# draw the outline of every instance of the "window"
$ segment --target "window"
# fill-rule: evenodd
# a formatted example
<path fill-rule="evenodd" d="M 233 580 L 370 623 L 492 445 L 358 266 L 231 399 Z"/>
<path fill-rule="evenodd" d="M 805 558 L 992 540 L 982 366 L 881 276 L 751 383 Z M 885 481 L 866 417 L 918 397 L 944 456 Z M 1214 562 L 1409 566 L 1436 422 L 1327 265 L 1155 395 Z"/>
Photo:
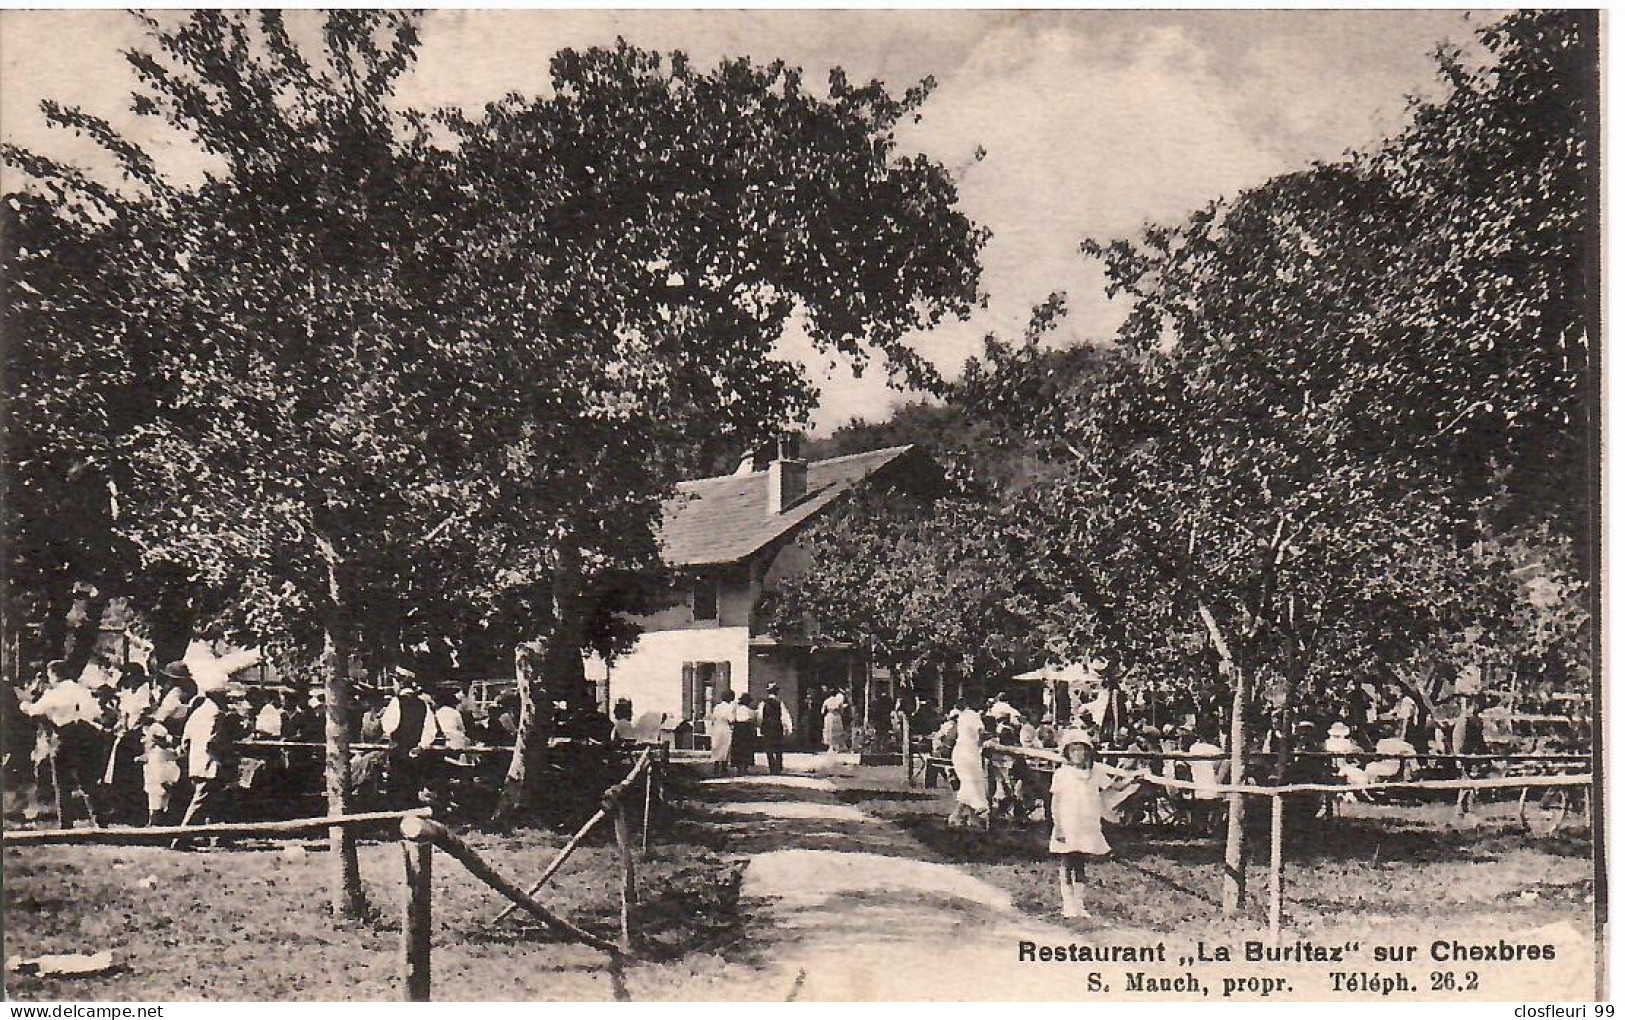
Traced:
<path fill-rule="evenodd" d="M 714 576 L 702 575 L 692 580 L 691 603 L 693 618 L 697 621 L 717 620 L 718 590 L 717 580 Z"/>

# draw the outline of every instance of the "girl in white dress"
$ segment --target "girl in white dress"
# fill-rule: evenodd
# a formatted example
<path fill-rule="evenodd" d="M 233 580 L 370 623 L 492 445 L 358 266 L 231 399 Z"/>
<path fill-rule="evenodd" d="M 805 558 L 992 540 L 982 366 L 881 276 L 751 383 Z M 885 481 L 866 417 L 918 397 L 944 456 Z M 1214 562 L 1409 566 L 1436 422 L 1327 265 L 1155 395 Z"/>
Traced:
<path fill-rule="evenodd" d="M 1069 918 L 1090 916 L 1079 904 L 1076 887 L 1084 880 L 1086 863 L 1091 859 L 1110 854 L 1111 850 L 1103 835 L 1101 823 L 1107 807 L 1101 793 L 1134 783 L 1133 775 L 1115 778 L 1095 762 L 1095 747 L 1086 733 L 1075 729 L 1062 734 L 1059 748 L 1066 761 L 1056 771 L 1052 783 L 1050 812 L 1052 823 L 1051 852 L 1058 860 L 1062 915 Z"/>
<path fill-rule="evenodd" d="M 957 717 L 955 742 L 951 758 L 959 785 L 956 794 L 956 805 L 949 819 L 950 826 L 967 825 L 978 819 L 986 826 L 989 807 L 989 795 L 983 757 L 984 724 L 980 713 L 961 704 Z"/>
<path fill-rule="evenodd" d="M 145 749 L 138 759 L 143 763 L 144 787 L 148 802 L 148 826 L 160 825 L 169 811 L 172 792 L 182 777 L 172 735 L 162 724 L 153 721 L 141 731 Z"/>

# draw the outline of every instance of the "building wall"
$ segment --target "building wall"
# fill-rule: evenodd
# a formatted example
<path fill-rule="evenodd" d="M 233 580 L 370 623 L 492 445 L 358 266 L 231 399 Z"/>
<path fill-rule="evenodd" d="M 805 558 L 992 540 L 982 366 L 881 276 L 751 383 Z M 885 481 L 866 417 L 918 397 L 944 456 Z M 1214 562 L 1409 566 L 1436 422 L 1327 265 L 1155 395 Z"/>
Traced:
<path fill-rule="evenodd" d="M 652 614 L 634 618 L 635 622 L 647 632 L 683 629 L 713 629 L 748 626 L 754 605 L 748 565 L 732 565 L 678 573 L 670 596 L 671 604 Z M 692 588 L 695 577 L 711 577 L 718 583 L 716 619 L 696 620 L 693 615 Z"/>
<path fill-rule="evenodd" d="M 763 588 L 767 591 L 776 591 L 784 580 L 795 576 L 805 570 L 811 561 L 811 554 L 798 540 L 787 544 L 778 550 L 765 574 Z"/>
<path fill-rule="evenodd" d="M 718 607 L 718 624 L 723 627 L 751 627 L 756 598 L 750 583 L 750 568 L 747 564 L 725 568 L 719 578 Z"/>
<path fill-rule="evenodd" d="M 666 712 L 671 719 L 681 718 L 683 665 L 688 662 L 726 662 L 730 664 L 731 686 L 736 692 L 745 689 L 749 674 L 748 630 L 742 627 L 713 627 L 706 629 L 689 629 L 650 631 L 643 634 L 632 651 L 607 666 L 608 698 L 611 702 L 621 698 L 632 699 L 635 718 L 646 712 Z M 604 666 L 596 663 L 589 667 L 589 675 Z"/>

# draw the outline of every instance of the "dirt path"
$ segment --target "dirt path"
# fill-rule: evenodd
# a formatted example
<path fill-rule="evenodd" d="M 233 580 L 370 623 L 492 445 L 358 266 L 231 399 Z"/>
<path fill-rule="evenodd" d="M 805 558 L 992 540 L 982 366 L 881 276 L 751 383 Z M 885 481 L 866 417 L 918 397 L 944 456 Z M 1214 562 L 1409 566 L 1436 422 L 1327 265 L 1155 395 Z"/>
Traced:
<path fill-rule="evenodd" d="M 1016 910 L 1007 892 L 940 855 L 893 822 L 855 805 L 931 796 L 917 792 L 876 788 L 873 781 L 841 772 L 707 780 L 694 808 L 720 837 L 721 850 L 748 859 L 742 890 L 747 937 L 726 962 L 747 980 L 728 980 L 729 996 L 746 999 L 820 1001 L 1175 999 L 1223 999 L 1226 979 L 1281 978 L 1272 999 L 1322 1000 L 1331 992 L 1327 965 L 1309 960 L 1258 965 L 1210 964 L 1192 967 L 1178 956 L 1194 952 L 1194 940 L 1124 925 L 1122 913 L 1063 923 Z M 1511 936 L 1512 940 L 1561 945 L 1558 963 L 1483 969 L 1476 992 L 1433 992 L 1413 984 L 1411 998 L 1509 999 L 1536 987 L 1578 998 L 1591 994 L 1589 943 L 1571 924 L 1531 925 Z M 1024 940 L 1043 946 L 1113 947 L 1167 944 L 1167 957 L 1150 963 L 1021 962 L 1019 952 Z M 1401 942 L 1426 942 L 1439 933 L 1400 922 L 1395 930 Z M 1130 973 L 1175 981 L 1160 990 L 1130 988 Z M 1371 930 L 1368 917 L 1348 929 L 1353 936 Z M 1087 985 L 1092 971 L 1107 985 L 1095 992 Z M 1424 982 L 1426 968 L 1419 963 L 1412 978 Z M 1250 1001 L 1256 994 L 1238 987 L 1237 997 Z M 945 797 L 929 807 L 946 811 Z M 1215 931 L 1216 942 L 1234 941 Z"/>
<path fill-rule="evenodd" d="M 707 780 L 699 810 L 726 833 L 728 850 L 750 856 L 742 891 L 743 906 L 750 912 L 750 948 L 759 976 L 744 993 L 752 998 L 832 1001 L 871 1000 L 1076 998 L 1082 991 L 1082 968 L 1014 966 L 1021 940 L 1060 945 L 1077 940 L 1081 933 L 1020 915 L 1012 906 L 1007 893 L 949 863 L 941 862 L 903 830 L 841 801 L 838 784 L 825 776 L 783 775 Z M 974 976 L 964 983 L 950 983 L 953 975 Z"/>

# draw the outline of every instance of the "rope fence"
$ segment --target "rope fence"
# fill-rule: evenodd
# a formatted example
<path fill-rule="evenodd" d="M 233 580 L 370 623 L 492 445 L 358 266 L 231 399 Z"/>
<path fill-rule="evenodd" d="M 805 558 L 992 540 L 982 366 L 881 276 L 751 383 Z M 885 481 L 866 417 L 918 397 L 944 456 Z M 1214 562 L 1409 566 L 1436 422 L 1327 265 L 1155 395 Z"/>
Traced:
<path fill-rule="evenodd" d="M 1166 789 L 1227 795 L 1232 793 L 1276 797 L 1307 793 L 1345 793 L 1371 788 L 1386 790 L 1458 790 L 1591 785 L 1591 774 L 1566 774 L 1492 777 L 1482 779 L 1466 778 L 1443 780 L 1381 780 L 1363 786 L 1352 784 L 1305 783 L 1274 785 L 1250 784 L 1199 783 L 1167 777 L 1145 770 L 1126 770 L 1101 763 L 1101 767 L 1114 774 L 1128 776 Z M 987 754 L 1024 758 L 1059 765 L 1065 760 L 1057 751 L 992 744 L 985 747 Z M 1523 757 L 1527 760 L 1569 764 L 1571 756 Z M 1484 756 L 1453 756 L 1477 761 Z M 1574 763 L 1590 764 L 1588 759 L 1577 759 Z M 1385 761 L 1401 756 L 1382 756 Z M 1104 753 L 1101 757 L 1116 756 Z"/>

